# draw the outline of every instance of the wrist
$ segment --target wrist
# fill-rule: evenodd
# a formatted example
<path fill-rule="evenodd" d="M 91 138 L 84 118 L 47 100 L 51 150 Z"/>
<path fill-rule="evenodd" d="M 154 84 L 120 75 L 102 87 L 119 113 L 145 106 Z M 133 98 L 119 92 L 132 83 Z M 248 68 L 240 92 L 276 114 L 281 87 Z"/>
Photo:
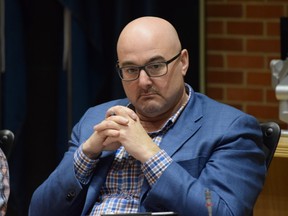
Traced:
<path fill-rule="evenodd" d="M 101 150 L 97 151 L 95 151 L 95 148 L 90 147 L 89 143 L 87 143 L 87 141 L 83 143 L 82 146 L 82 151 L 85 156 L 92 160 L 98 159 L 101 156 L 102 152 Z"/>

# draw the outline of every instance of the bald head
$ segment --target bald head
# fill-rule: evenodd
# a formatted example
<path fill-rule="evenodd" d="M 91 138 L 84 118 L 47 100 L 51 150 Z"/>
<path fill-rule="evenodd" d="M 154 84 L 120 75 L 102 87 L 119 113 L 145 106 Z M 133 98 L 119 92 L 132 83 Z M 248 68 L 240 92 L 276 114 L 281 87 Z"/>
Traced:
<path fill-rule="evenodd" d="M 125 54 L 133 52 L 134 53 L 140 53 L 148 50 L 151 51 L 155 50 L 155 52 L 166 52 L 170 50 L 172 54 L 179 52 L 181 49 L 181 44 L 177 33 L 174 27 L 167 21 L 158 17 L 154 17 L 149 16 L 137 18 L 126 25 L 120 34 L 117 45 L 118 59 L 123 53 Z"/>
<path fill-rule="evenodd" d="M 136 79 L 129 81 L 122 80 L 123 87 L 127 97 L 134 107 L 136 112 L 144 122 L 151 118 L 158 120 L 162 118 L 161 125 L 187 100 L 187 95 L 185 89 L 184 77 L 186 74 L 189 64 L 188 50 L 184 49 L 182 51 L 179 38 L 175 29 L 170 23 L 163 19 L 156 17 L 147 17 L 149 16 L 136 19 L 126 25 L 120 34 L 117 45 L 118 65 L 120 74 L 125 72 L 125 76 L 138 75 Z M 164 62 L 167 67 L 162 67 Z M 155 75 L 155 71 L 160 73 Z"/>

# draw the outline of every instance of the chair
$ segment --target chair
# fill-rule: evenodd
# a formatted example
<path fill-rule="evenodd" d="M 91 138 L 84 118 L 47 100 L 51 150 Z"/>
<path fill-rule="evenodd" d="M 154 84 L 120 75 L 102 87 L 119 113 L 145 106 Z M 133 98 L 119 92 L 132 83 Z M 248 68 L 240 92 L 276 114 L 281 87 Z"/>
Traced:
<path fill-rule="evenodd" d="M 262 122 L 264 123 L 260 123 L 261 131 L 262 129 L 263 139 L 263 149 L 265 153 L 266 159 L 266 163 L 267 171 L 269 167 L 274 156 L 281 134 L 281 130 L 278 124 L 274 122 Z M 251 216 L 253 216 L 253 209 L 250 215 Z"/>
<path fill-rule="evenodd" d="M 4 153 L 7 158 L 8 159 L 10 155 L 12 148 L 14 140 L 14 135 L 10 130 L 6 130 L 6 129 L 4 130 L 0 130 L 0 147 L 1 149 Z"/>
<path fill-rule="evenodd" d="M 263 135 L 263 149 L 265 153 L 266 157 L 266 165 L 267 169 L 268 169 L 272 160 L 278 144 L 281 134 L 281 130 L 278 124 L 274 122 L 263 122 L 265 123 L 260 123 L 260 125 Z"/>

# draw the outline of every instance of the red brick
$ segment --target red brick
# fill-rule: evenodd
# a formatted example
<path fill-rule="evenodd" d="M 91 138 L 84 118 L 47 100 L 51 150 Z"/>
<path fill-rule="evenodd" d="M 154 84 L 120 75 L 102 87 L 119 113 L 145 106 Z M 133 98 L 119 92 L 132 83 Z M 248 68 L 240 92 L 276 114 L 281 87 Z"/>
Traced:
<path fill-rule="evenodd" d="M 242 84 L 243 82 L 243 73 L 241 72 L 231 72 L 215 71 L 211 71 L 207 73 L 207 81 L 210 83 L 227 84 Z"/>
<path fill-rule="evenodd" d="M 267 73 L 264 73 L 250 72 L 248 73 L 247 74 L 247 84 L 266 86 L 272 85 L 271 84 L 271 74 Z"/>
<path fill-rule="evenodd" d="M 229 4 L 225 3 L 227 4 L 210 4 L 206 5 L 206 17 L 242 17 L 243 13 L 243 8 L 241 4 Z"/>
<path fill-rule="evenodd" d="M 248 105 L 246 108 L 247 113 L 248 113 L 256 117 L 256 118 L 269 119 L 278 119 L 279 114 L 278 111 L 278 106 L 259 105 Z"/>
<path fill-rule="evenodd" d="M 269 3 L 269 1 L 274 3 L 276 2 L 280 3 L 278 2 L 287 3 L 287 0 L 268 0 Z"/>
<path fill-rule="evenodd" d="M 224 96 L 223 90 L 222 88 L 212 87 L 208 87 L 206 93 L 206 95 L 216 100 L 222 100 L 223 98 L 223 94 Z"/>
<path fill-rule="evenodd" d="M 208 55 L 206 59 L 206 72 L 207 76 L 206 83 L 207 92 L 219 101 L 231 105 L 255 116 L 262 121 L 279 121 L 278 112 L 279 102 L 276 98 L 274 89 L 271 82 L 270 60 L 275 59 L 280 59 L 280 29 L 280 16 L 287 16 L 288 6 L 288 0 L 256 0 L 252 1 L 234 0 L 206 0 L 205 4 L 208 14 L 206 12 L 206 52 Z M 221 72 L 225 73 L 236 72 L 243 73 L 243 83 L 239 84 L 226 80 L 227 76 L 216 76 Z M 242 40 L 241 46 L 242 50 L 238 50 L 240 46 L 233 50 L 233 43 L 228 44 L 224 42 L 217 45 L 219 37 L 223 40 L 238 39 Z M 230 90 L 232 87 L 242 93 L 231 100 L 228 96 L 232 96 Z M 230 5 L 237 5 L 234 9 L 238 8 L 236 13 L 232 12 Z M 260 91 L 260 93 L 247 93 L 247 89 Z M 244 93 L 249 99 L 245 100 L 245 96 L 240 95 Z M 213 39 L 213 43 L 211 44 L 207 39 Z M 256 43 L 249 41 L 256 38 Z M 218 72 L 215 74 L 211 73 Z"/>
<path fill-rule="evenodd" d="M 263 5 L 247 5 L 246 9 L 246 13 L 248 18 L 266 18 L 264 19 L 271 18 L 278 18 L 285 15 L 284 13 L 284 9 L 283 5 L 276 5 L 267 4 Z"/>
<path fill-rule="evenodd" d="M 245 3 L 245 0 L 226 0 L 227 2 L 242 2 Z M 256 2 L 264 2 L 264 1 L 267 1 L 267 0 L 253 0 L 255 2 L 256 1 Z M 248 0 L 248 2 L 252 0 Z M 210 0 L 207 0 L 210 1 Z M 268 1 L 270 1 L 268 0 Z M 212 1 L 213 1 L 213 0 Z M 273 1 L 273 0 L 272 1 Z"/>
<path fill-rule="evenodd" d="M 223 67 L 224 63 L 224 60 L 222 55 L 210 54 L 208 54 L 207 57 L 206 62 L 209 68 L 210 67 Z"/>
<path fill-rule="evenodd" d="M 274 22 L 268 23 L 266 24 L 267 28 L 267 35 L 270 36 L 279 36 L 280 34 L 280 21 L 278 22 Z"/>
<path fill-rule="evenodd" d="M 259 35 L 263 34 L 263 24 L 258 22 L 228 22 L 227 25 L 227 32 L 228 34 L 247 35 Z"/>
<path fill-rule="evenodd" d="M 263 68 L 264 66 L 264 58 L 260 56 L 239 55 L 228 55 L 227 58 L 227 64 L 228 68 L 242 68 L 240 69 L 249 68 Z"/>
<path fill-rule="evenodd" d="M 247 46 L 246 48 L 248 52 L 252 51 L 253 52 L 274 52 L 279 53 L 280 51 L 280 44 L 279 40 L 275 39 L 274 40 L 270 39 L 248 39 L 247 42 Z"/>
<path fill-rule="evenodd" d="M 279 102 L 276 97 L 276 94 L 275 89 L 270 89 L 266 91 L 266 101 L 272 103 L 277 103 Z"/>
<path fill-rule="evenodd" d="M 206 28 L 206 34 L 220 34 L 224 32 L 224 23 L 221 21 L 209 21 L 208 23 L 207 21 Z"/>
<path fill-rule="evenodd" d="M 244 88 L 246 89 L 240 88 L 228 88 L 227 91 L 227 99 L 233 101 L 241 101 L 246 102 L 251 101 L 255 102 L 256 101 L 262 101 L 263 99 L 263 91 L 259 89 L 250 89 Z"/>
<path fill-rule="evenodd" d="M 208 38 L 207 41 L 207 49 L 211 50 L 234 51 L 242 51 L 243 49 L 243 43 L 242 39 L 221 38 Z"/>

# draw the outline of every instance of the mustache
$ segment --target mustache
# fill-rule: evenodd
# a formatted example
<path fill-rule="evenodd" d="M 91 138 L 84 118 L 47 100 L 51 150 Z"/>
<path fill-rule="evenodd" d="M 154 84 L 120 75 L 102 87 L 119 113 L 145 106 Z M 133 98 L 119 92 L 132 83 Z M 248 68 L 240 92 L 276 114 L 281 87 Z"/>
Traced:
<path fill-rule="evenodd" d="M 153 87 L 149 87 L 151 88 L 141 90 L 139 93 L 140 95 L 153 94 L 158 94 L 158 90 Z"/>

